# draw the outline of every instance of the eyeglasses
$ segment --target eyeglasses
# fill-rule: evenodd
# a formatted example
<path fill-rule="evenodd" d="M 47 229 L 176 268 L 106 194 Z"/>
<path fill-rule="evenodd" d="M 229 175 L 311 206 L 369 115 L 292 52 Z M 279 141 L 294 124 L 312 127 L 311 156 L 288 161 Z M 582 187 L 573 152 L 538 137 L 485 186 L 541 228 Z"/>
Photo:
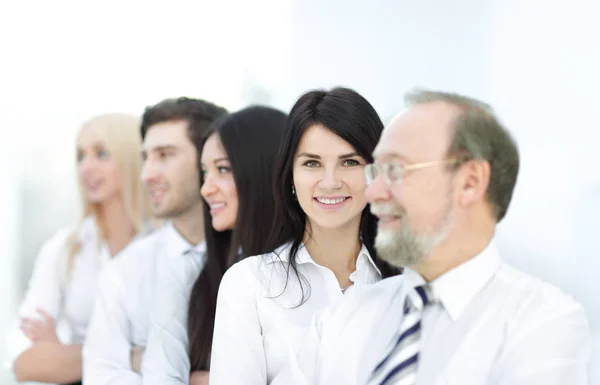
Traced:
<path fill-rule="evenodd" d="M 403 166 L 398 164 L 392 163 L 377 164 L 375 163 L 365 165 L 365 176 L 367 185 L 370 185 L 379 175 L 383 175 L 384 178 L 388 185 L 402 182 L 405 172 L 415 170 L 451 163 L 458 163 L 457 159 L 453 158 L 444 160 L 426 162 Z"/>

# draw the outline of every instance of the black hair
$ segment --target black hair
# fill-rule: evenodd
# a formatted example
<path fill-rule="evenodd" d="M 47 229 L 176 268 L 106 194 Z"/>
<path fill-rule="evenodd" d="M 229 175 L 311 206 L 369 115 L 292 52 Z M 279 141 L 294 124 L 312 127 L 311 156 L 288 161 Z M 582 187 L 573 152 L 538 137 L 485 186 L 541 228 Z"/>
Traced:
<path fill-rule="evenodd" d="M 204 201 L 204 222 L 207 253 L 205 264 L 191 291 L 188 313 L 188 329 L 191 370 L 209 370 L 218 287 L 225 272 L 229 267 L 243 257 L 262 254 L 270 251 L 267 246 L 267 239 L 270 231 L 274 224 L 274 211 L 272 186 L 277 152 L 282 138 L 286 120 L 286 114 L 272 108 L 257 106 L 253 106 L 219 119 L 211 128 L 212 134 L 218 134 L 230 162 L 239 200 L 235 226 L 232 230 L 218 232 L 213 228 L 208 204 Z"/>

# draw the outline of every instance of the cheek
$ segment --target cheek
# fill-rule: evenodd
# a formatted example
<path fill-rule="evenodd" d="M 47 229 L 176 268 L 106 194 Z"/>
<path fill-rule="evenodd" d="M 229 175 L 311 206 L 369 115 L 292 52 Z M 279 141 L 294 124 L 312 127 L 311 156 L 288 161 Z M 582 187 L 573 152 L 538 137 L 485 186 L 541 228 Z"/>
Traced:
<path fill-rule="evenodd" d="M 297 196 L 299 200 L 312 199 L 313 194 L 315 188 L 318 183 L 319 179 L 319 173 L 316 171 L 309 172 L 304 170 L 294 171 L 293 182 Z"/>
<path fill-rule="evenodd" d="M 358 201 L 366 202 L 366 198 L 365 194 L 367 187 L 363 172 L 362 173 L 362 169 L 360 173 L 357 172 L 350 176 L 346 182 L 346 184 L 350 187 L 352 196 Z"/>
<path fill-rule="evenodd" d="M 225 196 L 229 207 L 232 207 L 235 215 L 237 214 L 238 202 L 238 194 L 236 186 L 232 177 L 231 179 L 224 182 L 222 186 L 222 190 Z"/>
<path fill-rule="evenodd" d="M 105 167 L 105 175 L 110 185 L 115 187 L 120 188 L 122 183 L 122 177 L 120 172 L 116 164 L 109 162 Z"/>

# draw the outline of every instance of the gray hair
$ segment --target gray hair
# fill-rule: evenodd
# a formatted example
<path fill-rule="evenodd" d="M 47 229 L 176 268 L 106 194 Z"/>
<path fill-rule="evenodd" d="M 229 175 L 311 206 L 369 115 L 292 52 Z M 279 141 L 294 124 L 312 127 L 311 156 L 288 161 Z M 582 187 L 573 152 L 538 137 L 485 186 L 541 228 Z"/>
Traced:
<path fill-rule="evenodd" d="M 489 163 L 491 171 L 489 184 L 486 195 L 488 201 L 492 207 L 497 222 L 501 221 L 504 217 L 511 201 L 519 169 L 519 155 L 517 145 L 508 131 L 499 121 L 490 105 L 482 101 L 455 93 L 435 91 L 420 89 L 414 89 L 405 94 L 404 100 L 407 107 L 414 105 L 435 102 L 446 102 L 459 108 L 462 112 L 454 123 L 454 133 L 448 151 L 448 156 L 453 156 L 463 161 L 478 160 Z M 458 167 L 463 163 L 458 163 L 454 167 Z"/>

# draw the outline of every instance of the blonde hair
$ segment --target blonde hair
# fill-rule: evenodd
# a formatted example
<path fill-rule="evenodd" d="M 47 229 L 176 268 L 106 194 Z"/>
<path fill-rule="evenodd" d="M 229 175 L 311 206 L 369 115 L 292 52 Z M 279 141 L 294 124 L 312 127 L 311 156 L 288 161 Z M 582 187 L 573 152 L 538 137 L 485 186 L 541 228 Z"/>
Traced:
<path fill-rule="evenodd" d="M 134 228 L 136 233 L 141 232 L 151 219 L 150 205 L 147 194 L 143 190 L 140 181 L 142 162 L 141 156 L 142 144 L 140 128 L 140 119 L 132 115 L 115 113 L 96 116 L 84 123 L 79 131 L 78 136 L 85 130 L 92 129 L 115 160 L 121 176 L 122 195 L 127 216 Z M 81 188 L 81 184 L 79 184 L 81 203 L 81 217 L 76 226 L 70 234 L 67 240 L 67 256 L 66 273 L 68 279 L 72 270 L 75 256 L 80 252 L 81 248 L 79 233 L 84 220 L 90 216 L 94 217 L 98 226 L 100 240 L 98 248 L 106 238 L 106 226 L 99 214 L 99 207 L 86 199 Z"/>

